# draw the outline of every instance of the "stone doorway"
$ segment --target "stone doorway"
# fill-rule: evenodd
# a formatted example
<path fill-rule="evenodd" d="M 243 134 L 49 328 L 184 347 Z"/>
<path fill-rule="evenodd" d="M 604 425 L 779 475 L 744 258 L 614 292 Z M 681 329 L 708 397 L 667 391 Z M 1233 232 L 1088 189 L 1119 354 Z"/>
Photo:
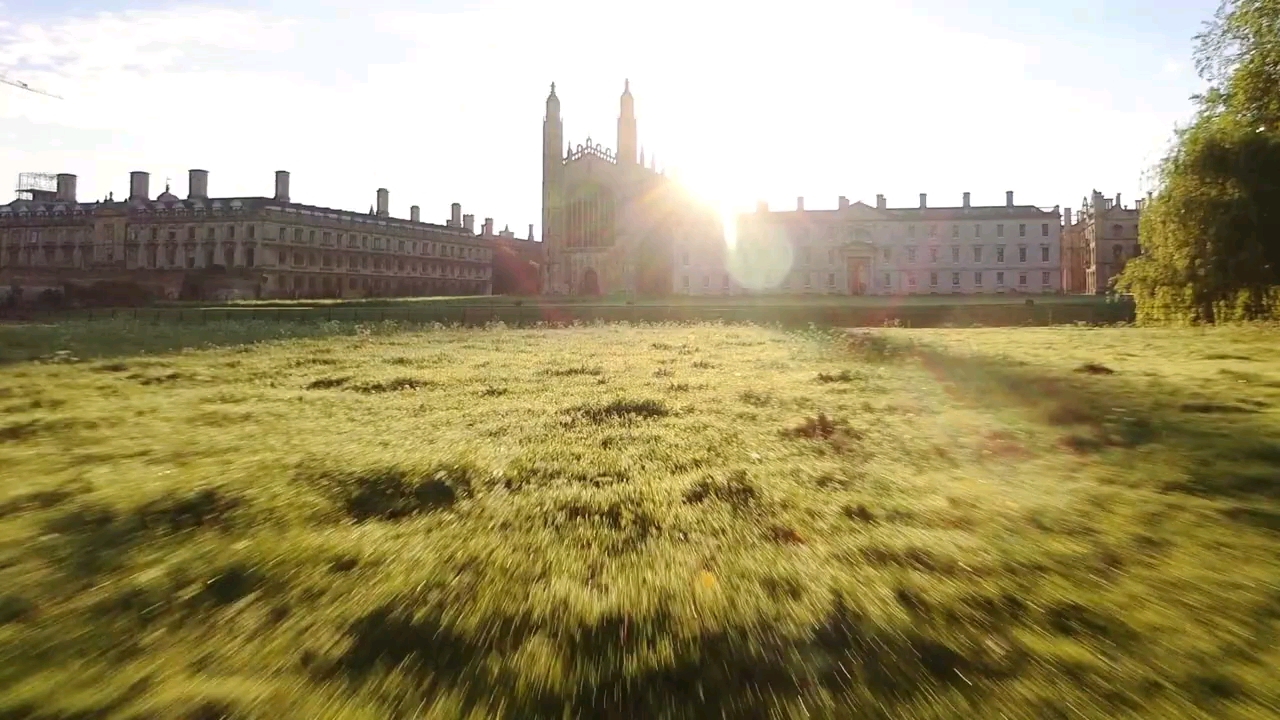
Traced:
<path fill-rule="evenodd" d="M 870 259 L 865 257 L 847 257 L 847 264 L 848 286 L 850 295 L 867 295 L 870 277 Z"/>
<path fill-rule="evenodd" d="M 594 269 L 589 268 L 584 271 L 580 290 L 580 294 L 592 296 L 599 295 L 600 291 L 597 275 Z"/>

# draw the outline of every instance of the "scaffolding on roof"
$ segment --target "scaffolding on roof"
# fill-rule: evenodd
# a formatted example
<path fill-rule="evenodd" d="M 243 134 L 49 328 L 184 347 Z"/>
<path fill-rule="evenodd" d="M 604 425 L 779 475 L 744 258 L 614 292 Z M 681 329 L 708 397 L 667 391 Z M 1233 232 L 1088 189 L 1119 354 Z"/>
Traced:
<path fill-rule="evenodd" d="M 18 199 L 27 200 L 34 200 L 39 196 L 57 192 L 57 175 L 52 173 L 26 172 L 19 174 L 16 193 Z"/>

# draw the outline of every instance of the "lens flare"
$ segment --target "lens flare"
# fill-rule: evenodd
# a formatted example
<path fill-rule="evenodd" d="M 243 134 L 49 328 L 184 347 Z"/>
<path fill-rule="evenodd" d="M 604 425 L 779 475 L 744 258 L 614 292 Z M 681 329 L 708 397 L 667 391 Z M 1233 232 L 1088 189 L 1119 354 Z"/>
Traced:
<path fill-rule="evenodd" d="M 763 291 L 779 287 L 788 275 L 794 262 L 793 250 L 785 235 L 785 228 L 774 225 L 765 225 L 757 227 L 739 227 L 736 220 L 726 226 L 726 239 L 729 233 L 728 226 L 734 226 L 734 242 L 726 247 L 726 266 L 733 279 L 742 287 L 749 290 Z"/>

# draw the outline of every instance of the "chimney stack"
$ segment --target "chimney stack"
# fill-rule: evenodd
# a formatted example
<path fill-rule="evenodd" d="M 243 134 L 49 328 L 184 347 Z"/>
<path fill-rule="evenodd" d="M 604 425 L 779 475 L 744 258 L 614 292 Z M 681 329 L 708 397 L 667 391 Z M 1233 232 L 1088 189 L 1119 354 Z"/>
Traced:
<path fill-rule="evenodd" d="M 1065 226 L 1070 226 L 1072 223 L 1072 209 L 1068 207 L 1069 208 L 1065 208 L 1064 215 L 1064 222 Z"/>
<path fill-rule="evenodd" d="M 57 175 L 57 186 L 56 197 L 58 201 L 76 202 L 76 196 L 77 176 L 73 174 L 61 173 Z"/>
<path fill-rule="evenodd" d="M 416 205 L 412 205 L 410 209 L 410 218 L 411 222 L 416 223 L 420 222 L 420 207 Z"/>
<path fill-rule="evenodd" d="M 882 194 L 876 194 L 876 208 L 882 210 L 886 209 L 887 205 L 885 196 Z"/>
<path fill-rule="evenodd" d="M 130 173 L 130 192 L 129 201 L 145 200 L 149 200 L 149 173 L 141 171 L 134 171 Z"/>
<path fill-rule="evenodd" d="M 535 238 L 534 233 L 534 225 L 529 223 L 528 229 L 529 227 L 528 234 L 528 240 L 533 242 Z"/>
<path fill-rule="evenodd" d="M 461 228 L 463 223 L 460 203 L 451 203 L 451 214 L 449 224 L 450 227 Z"/>
<path fill-rule="evenodd" d="M 493 236 L 493 227 L 494 223 L 493 218 L 485 218 L 482 229 L 482 236 L 489 237 Z"/>
<path fill-rule="evenodd" d="M 839 196 L 838 201 L 838 208 L 842 210 L 849 208 L 849 202 L 847 196 Z"/>
<path fill-rule="evenodd" d="M 1006 207 L 1010 208 L 1014 207 L 1014 191 L 1006 191 Z"/>
<path fill-rule="evenodd" d="M 796 207 L 797 211 L 804 212 L 804 200 L 803 196 L 799 196 L 801 197 L 797 197 L 797 202 Z"/>
<path fill-rule="evenodd" d="M 189 172 L 189 188 L 188 199 L 208 199 L 208 170 L 192 169 Z"/>
<path fill-rule="evenodd" d="M 462 216 L 462 226 L 469 234 L 474 234 L 474 214 L 467 214 Z"/>
<path fill-rule="evenodd" d="M 963 201 L 962 203 L 964 208 L 971 208 L 971 196 L 970 192 L 963 192 Z"/>
<path fill-rule="evenodd" d="M 281 170 L 275 172 L 275 200 L 286 203 L 290 202 L 289 189 L 290 176 L 288 171 Z"/>
<path fill-rule="evenodd" d="M 1122 208 L 1121 197 L 1121 193 L 1117 192 L 1115 199 L 1115 208 Z"/>
<path fill-rule="evenodd" d="M 923 209 L 927 207 L 927 193 L 919 193 L 919 207 Z"/>
<path fill-rule="evenodd" d="M 389 191 L 385 188 L 379 188 L 376 193 L 377 198 L 376 213 L 377 217 L 389 217 Z"/>

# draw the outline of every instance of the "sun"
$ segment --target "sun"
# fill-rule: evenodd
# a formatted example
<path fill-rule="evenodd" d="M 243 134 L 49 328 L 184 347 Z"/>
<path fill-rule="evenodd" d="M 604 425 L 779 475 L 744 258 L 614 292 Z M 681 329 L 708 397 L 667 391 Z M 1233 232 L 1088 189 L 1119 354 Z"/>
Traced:
<path fill-rule="evenodd" d="M 767 223 L 763 226 L 753 221 L 751 201 L 744 201 L 745 194 L 733 191 L 742 179 L 711 175 L 704 176 L 679 174 L 675 177 L 683 191 L 694 201 L 715 214 L 724 246 L 724 267 L 739 287 L 751 291 L 763 291 L 781 287 L 795 263 L 794 251 L 781 228 Z M 739 233 L 745 227 L 748 234 L 740 239 Z"/>
<path fill-rule="evenodd" d="M 725 244 L 731 250 L 736 247 L 738 217 L 747 207 L 741 200 L 741 193 L 735 191 L 733 179 L 694 172 L 679 174 L 677 181 L 684 192 L 697 203 L 715 214 L 722 231 Z"/>

